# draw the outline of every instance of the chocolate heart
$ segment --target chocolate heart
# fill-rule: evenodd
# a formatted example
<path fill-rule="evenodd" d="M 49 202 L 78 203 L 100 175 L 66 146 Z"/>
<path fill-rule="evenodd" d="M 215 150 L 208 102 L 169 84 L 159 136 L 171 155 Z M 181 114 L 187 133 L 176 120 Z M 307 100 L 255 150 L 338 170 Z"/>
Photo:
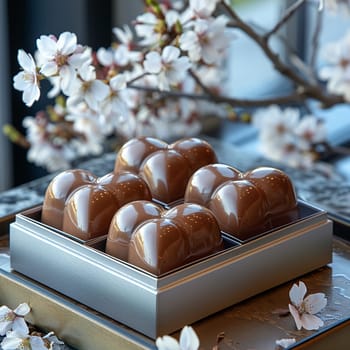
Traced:
<path fill-rule="evenodd" d="M 197 138 L 185 138 L 177 141 L 171 144 L 169 148 L 175 150 L 184 156 L 188 161 L 190 165 L 192 173 L 201 167 L 210 164 L 217 162 L 217 158 L 216 154 L 214 150 L 210 144 L 204 140 Z"/>
<path fill-rule="evenodd" d="M 212 195 L 215 189 L 221 184 L 229 180 L 235 180 L 240 178 L 241 174 L 238 170 L 230 166 L 223 164 L 209 164 L 198 169 L 191 177 L 187 185 L 184 197 L 184 201 L 187 202 L 197 203 L 202 205 L 207 206 Z"/>
<path fill-rule="evenodd" d="M 64 206 L 69 195 L 76 189 L 81 186 L 96 183 L 97 177 L 87 170 L 77 169 L 70 169 L 72 170 L 67 170 L 60 173 L 53 178 L 49 184 L 46 190 L 43 202 L 41 221 L 45 224 L 49 225 L 58 229 L 62 229 Z"/>
<path fill-rule="evenodd" d="M 115 197 L 119 208 L 125 204 L 135 200 L 151 200 L 151 193 L 149 188 L 145 181 L 137 174 L 130 172 L 124 171 L 117 173 L 109 173 L 102 177 L 98 179 L 98 183 L 108 189 Z"/>
<path fill-rule="evenodd" d="M 156 151 L 168 148 L 168 144 L 158 139 L 150 137 L 141 137 L 137 138 L 134 138 L 125 143 L 120 149 L 117 155 L 115 163 L 114 172 L 117 173 L 121 171 L 131 171 L 135 173 L 138 173 L 141 164 L 146 157 L 152 153 Z"/>
<path fill-rule="evenodd" d="M 145 159 L 140 168 L 140 174 L 147 184 L 152 194 L 152 197 L 157 200 L 164 203 L 169 203 L 181 198 L 183 198 L 187 183 L 191 175 L 187 160 L 175 150 L 161 150 L 153 153 Z"/>
<path fill-rule="evenodd" d="M 158 275 L 197 259 L 201 258 L 217 251 L 223 247 L 223 241 L 219 226 L 213 213 L 208 209 L 197 204 L 181 204 L 167 211 L 152 202 L 144 201 L 134 201 L 120 208 L 114 216 L 110 226 L 107 238 L 106 253 L 115 256 L 150 272 Z"/>
<path fill-rule="evenodd" d="M 262 190 L 265 194 L 268 204 L 268 213 L 272 222 L 273 226 L 285 224 L 298 218 L 297 199 L 294 187 L 288 175 L 282 171 L 278 169 L 267 167 L 260 167 L 247 172 L 243 176 Z"/>
<path fill-rule="evenodd" d="M 267 216 L 268 204 L 264 192 L 248 180 L 236 180 L 225 182 L 215 190 L 209 203 L 209 208 L 214 214 L 220 226 L 221 230 L 241 240 L 245 240 L 265 231 L 270 228 L 270 225 Z"/>
<path fill-rule="evenodd" d="M 189 203 L 180 204 L 164 213 L 163 217 L 171 219 L 177 222 L 183 229 L 187 237 L 189 244 L 189 255 L 185 261 L 190 261 L 209 255 L 209 254 L 219 250 L 222 246 L 223 242 L 219 226 L 213 213 L 208 209 L 197 204 Z"/>
<path fill-rule="evenodd" d="M 127 261 L 128 257 L 129 246 L 131 235 L 139 224 L 144 222 L 147 220 L 160 217 L 163 210 L 160 206 L 152 202 L 144 200 L 139 200 L 127 204 L 120 208 L 115 214 L 112 219 L 109 229 L 106 244 L 106 253 L 113 256 L 121 259 Z"/>
<path fill-rule="evenodd" d="M 63 219 L 63 231 L 64 231 L 76 237 L 87 240 L 104 235 L 108 233 L 109 226 L 113 216 L 118 208 L 118 204 L 113 194 L 101 185 L 85 185 L 73 191 L 67 200 L 64 210 Z"/>
<path fill-rule="evenodd" d="M 129 249 L 129 262 L 134 265 L 139 267 L 156 275 L 159 275 L 181 266 L 189 255 L 189 250 L 188 243 L 185 237 L 185 233 L 182 228 L 175 222 L 166 218 L 147 220 L 145 223 L 138 226 L 131 238 Z"/>

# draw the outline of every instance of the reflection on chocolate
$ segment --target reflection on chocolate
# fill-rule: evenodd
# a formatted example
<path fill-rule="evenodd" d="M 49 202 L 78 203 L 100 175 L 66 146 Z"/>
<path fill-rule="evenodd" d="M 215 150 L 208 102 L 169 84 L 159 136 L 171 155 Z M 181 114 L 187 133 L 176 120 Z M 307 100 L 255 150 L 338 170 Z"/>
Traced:
<path fill-rule="evenodd" d="M 297 200 L 294 188 L 290 179 L 287 174 L 278 169 L 267 167 L 260 167 L 244 173 L 244 177 L 256 185 L 265 193 L 268 204 L 268 213 L 271 215 L 277 215 L 295 208 L 297 207 Z"/>
<path fill-rule="evenodd" d="M 181 139 L 173 143 L 169 147 L 175 150 L 184 156 L 188 161 L 190 165 L 192 173 L 203 166 L 217 162 L 217 157 L 214 150 L 210 144 L 204 140 L 197 138 L 187 138 Z"/>
<path fill-rule="evenodd" d="M 118 207 L 117 202 L 113 194 L 101 185 L 86 185 L 75 190 L 68 198 L 64 211 L 63 218 L 63 231 L 81 239 L 86 240 L 108 234 L 109 225 Z"/>
<path fill-rule="evenodd" d="M 106 245 L 106 253 L 108 254 L 126 261 L 128 260 L 128 256 L 129 244 L 131 236 L 136 227 L 147 220 L 160 217 L 163 210 L 160 206 L 152 202 L 143 200 L 139 200 L 127 204 L 120 208 L 114 215 L 109 228 Z"/>
<path fill-rule="evenodd" d="M 117 211 L 112 220 L 107 238 L 106 253 L 119 258 L 154 274 L 158 275 L 218 251 L 223 245 L 223 241 L 219 227 L 215 217 L 210 210 L 197 204 L 181 204 L 167 211 L 152 202 L 146 201 L 134 201 L 124 206 Z"/>
<path fill-rule="evenodd" d="M 125 143 L 118 152 L 115 163 L 114 172 L 117 173 L 121 171 L 131 171 L 135 173 L 138 173 L 141 164 L 147 156 L 156 151 L 163 149 L 167 149 L 168 144 L 158 139 L 150 137 L 140 137 L 138 138 L 134 138 Z"/>
<path fill-rule="evenodd" d="M 43 204 L 41 221 L 46 224 L 58 229 L 62 229 L 63 215 L 64 206 L 68 197 L 74 190 L 83 185 L 96 183 L 97 177 L 87 170 L 77 169 L 73 169 L 71 170 L 67 170 L 60 173 L 53 178 L 46 190 Z"/>
<path fill-rule="evenodd" d="M 265 196 L 262 190 L 261 190 L 251 182 L 246 180 L 227 181 L 216 189 L 209 203 L 209 207 L 215 215 L 222 230 L 242 240 L 245 240 L 270 228 L 267 218 L 268 204 Z"/>
<path fill-rule="evenodd" d="M 278 169 L 267 167 L 261 167 L 242 173 L 236 169 L 224 164 L 210 164 L 197 170 L 190 179 L 187 186 L 184 199 L 186 203 L 198 203 L 211 209 L 217 218 L 221 230 L 239 238 L 245 240 L 260 234 L 269 229 L 289 223 L 298 218 L 298 204 L 293 184 L 287 174 Z"/>
<path fill-rule="evenodd" d="M 219 250 L 222 246 L 223 242 L 219 226 L 215 217 L 210 210 L 197 204 L 189 203 L 181 204 L 167 211 L 163 216 L 164 217 L 174 220 L 182 227 L 187 237 L 189 244 L 189 255 L 186 260 L 189 261 L 209 255 L 209 254 Z"/>
<path fill-rule="evenodd" d="M 197 203 L 202 205 L 207 206 L 212 195 L 215 189 L 220 185 L 225 182 L 229 180 L 234 180 L 240 178 L 241 174 L 238 170 L 230 166 L 223 164 L 209 164 L 198 169 L 191 177 L 187 185 L 184 198 L 185 202 Z"/>
<path fill-rule="evenodd" d="M 119 208 L 125 204 L 135 200 L 151 200 L 151 194 L 150 190 L 145 182 L 139 175 L 129 172 L 124 171 L 117 173 L 109 173 L 102 177 L 98 179 L 98 183 L 103 186 L 111 192 L 115 197 Z"/>
<path fill-rule="evenodd" d="M 140 174 L 148 185 L 154 199 L 166 203 L 172 202 L 183 197 L 188 181 L 191 175 L 186 159 L 180 154 L 174 150 L 163 150 L 152 153 L 141 165 Z"/>
<path fill-rule="evenodd" d="M 129 262 L 134 265 L 139 267 L 156 275 L 159 275 L 182 265 L 186 259 L 189 253 L 188 241 L 185 238 L 185 234 L 181 226 L 169 219 L 164 218 L 150 220 L 139 226 L 132 236 L 129 249 Z"/>

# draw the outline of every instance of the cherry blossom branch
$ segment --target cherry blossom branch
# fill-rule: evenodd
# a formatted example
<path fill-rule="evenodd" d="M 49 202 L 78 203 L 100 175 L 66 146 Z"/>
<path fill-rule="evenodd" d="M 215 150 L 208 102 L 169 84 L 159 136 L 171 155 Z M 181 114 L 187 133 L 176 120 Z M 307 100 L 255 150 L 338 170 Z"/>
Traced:
<path fill-rule="evenodd" d="M 252 39 L 264 52 L 274 66 L 276 70 L 293 82 L 296 86 L 294 95 L 289 96 L 293 99 L 289 102 L 301 102 L 308 98 L 311 98 L 319 101 L 323 108 L 328 108 L 341 103 L 345 103 L 345 99 L 341 96 L 332 94 L 325 93 L 321 86 L 314 84 L 310 84 L 306 79 L 302 77 L 281 60 L 278 54 L 277 54 L 269 47 L 268 40 L 269 36 L 264 35 L 262 36 L 257 33 L 252 27 L 242 20 L 238 14 L 228 5 L 223 1 L 220 3 L 235 22 L 236 26 Z M 282 17 L 282 23 L 284 21 L 290 17 Z M 299 0 L 297 4 L 301 5 Z M 278 97 L 277 101 L 281 99 Z"/>
<path fill-rule="evenodd" d="M 298 0 L 288 8 L 283 16 L 276 24 L 271 30 L 264 35 L 265 40 L 267 40 L 281 28 L 294 14 L 294 13 L 298 11 L 300 7 L 304 4 L 306 0 Z"/>

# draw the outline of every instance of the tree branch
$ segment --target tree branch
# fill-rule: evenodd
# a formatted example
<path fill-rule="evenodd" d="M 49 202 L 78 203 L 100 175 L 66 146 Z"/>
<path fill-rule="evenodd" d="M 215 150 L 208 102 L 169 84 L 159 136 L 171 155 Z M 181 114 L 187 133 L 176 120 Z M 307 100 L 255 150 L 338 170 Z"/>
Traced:
<path fill-rule="evenodd" d="M 265 40 L 267 40 L 274 34 L 291 18 L 295 12 L 299 10 L 300 7 L 304 4 L 306 0 L 298 0 L 289 7 L 286 11 L 283 16 L 276 24 L 271 30 L 264 35 Z"/>

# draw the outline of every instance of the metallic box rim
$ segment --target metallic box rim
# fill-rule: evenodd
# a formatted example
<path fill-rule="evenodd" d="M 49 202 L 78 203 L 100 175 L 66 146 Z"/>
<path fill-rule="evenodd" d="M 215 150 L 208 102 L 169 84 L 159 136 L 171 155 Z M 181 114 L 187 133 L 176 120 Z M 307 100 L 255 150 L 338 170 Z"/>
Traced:
<path fill-rule="evenodd" d="M 171 333 L 182 327 L 223 309 L 247 298 L 330 263 L 332 258 L 332 225 L 324 211 L 303 203 L 312 209 L 313 213 L 302 220 L 276 230 L 255 240 L 236 246 L 178 270 L 159 278 L 135 268 L 94 249 L 71 240 L 29 218 L 25 212 L 17 215 L 15 222 L 11 224 L 10 233 L 11 265 L 13 269 L 38 281 L 154 339 L 158 336 Z M 274 273 L 266 274 L 266 270 L 272 269 Z M 55 265 L 55 259 L 61 263 Z M 219 298 L 212 297 L 219 294 Z"/>

